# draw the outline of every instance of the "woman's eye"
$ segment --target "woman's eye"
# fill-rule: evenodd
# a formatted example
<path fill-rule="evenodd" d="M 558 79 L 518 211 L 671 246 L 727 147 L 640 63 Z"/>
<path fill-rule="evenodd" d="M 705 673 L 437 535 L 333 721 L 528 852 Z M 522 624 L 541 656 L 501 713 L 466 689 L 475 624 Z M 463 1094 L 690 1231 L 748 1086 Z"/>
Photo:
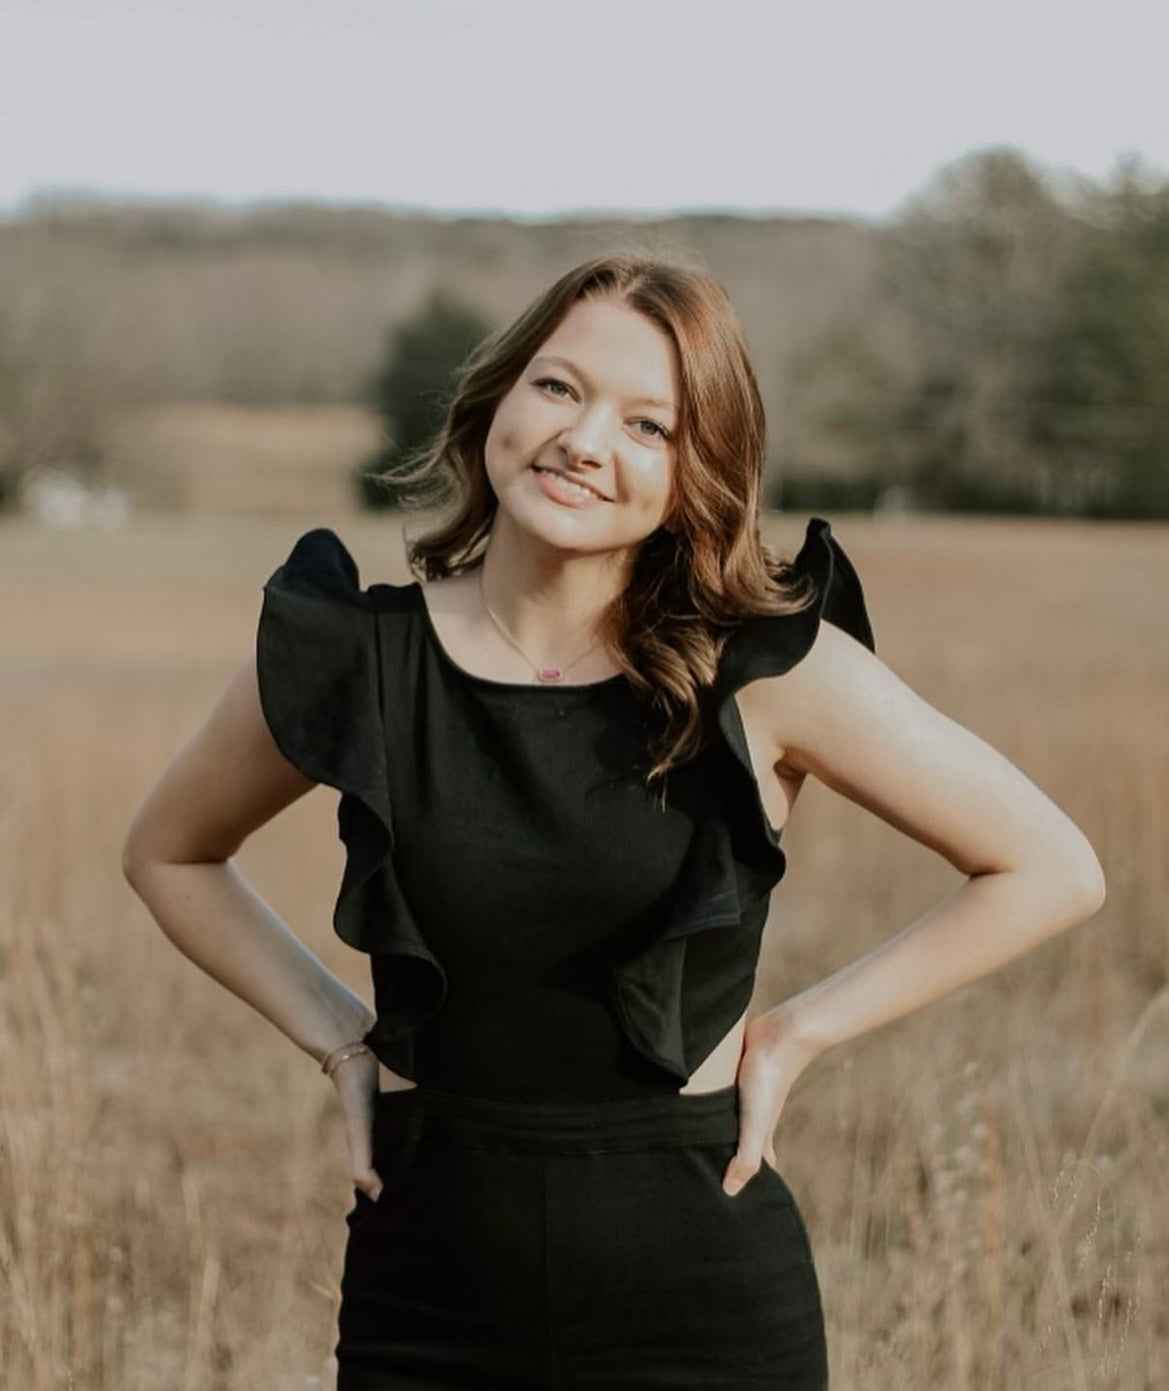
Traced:
<path fill-rule="evenodd" d="M 550 389 L 557 388 L 562 388 L 571 395 L 572 389 L 568 384 L 559 379 L 544 377 L 536 380 L 534 384 L 538 387 Z M 647 425 L 651 427 L 652 433 L 667 441 L 671 438 L 670 432 L 657 422 L 647 418 L 643 418 L 637 422 L 642 426 Z"/>

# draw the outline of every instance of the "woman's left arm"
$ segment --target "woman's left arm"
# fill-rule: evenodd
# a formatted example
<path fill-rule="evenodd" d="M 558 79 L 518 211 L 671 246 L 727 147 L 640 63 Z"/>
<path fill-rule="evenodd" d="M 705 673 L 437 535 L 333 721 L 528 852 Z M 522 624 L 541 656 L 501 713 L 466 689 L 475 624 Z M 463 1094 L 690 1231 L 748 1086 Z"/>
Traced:
<path fill-rule="evenodd" d="M 738 1171 L 745 1182 L 769 1148 L 782 1103 L 800 1070 L 826 1049 L 907 1014 L 990 972 L 1052 935 L 1094 914 L 1104 902 L 1105 880 L 1097 856 L 1078 826 L 1011 762 L 982 739 L 926 702 L 860 642 L 830 623 L 822 623 L 811 651 L 790 672 L 755 683 L 750 703 L 772 732 L 780 763 L 794 774 L 808 773 L 943 856 L 968 877 L 963 884 L 885 943 L 748 1023 L 740 1082 L 743 1106 Z"/>

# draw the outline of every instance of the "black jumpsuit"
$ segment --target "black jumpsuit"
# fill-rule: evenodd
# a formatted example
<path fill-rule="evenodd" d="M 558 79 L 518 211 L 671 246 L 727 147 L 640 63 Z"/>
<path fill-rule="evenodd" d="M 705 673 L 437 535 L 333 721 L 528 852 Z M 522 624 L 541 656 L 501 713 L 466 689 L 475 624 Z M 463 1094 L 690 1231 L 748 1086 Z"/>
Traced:
<path fill-rule="evenodd" d="M 815 581 L 815 601 L 801 613 L 746 618 L 727 641 L 708 703 L 711 735 L 701 753 L 669 772 L 665 797 L 645 787 L 647 714 L 624 675 L 580 685 L 499 682 L 464 671 L 441 646 L 419 583 L 360 586 L 354 559 L 330 529 L 309 530 L 265 585 L 256 660 L 264 715 L 283 754 L 307 776 L 339 789 L 338 830 L 348 855 L 333 918 L 339 936 L 370 956 L 376 1020 L 365 1040 L 387 1067 L 419 1084 L 377 1096 L 373 1162 L 384 1184 L 376 1202 L 354 1189 L 338 1310 L 338 1391 L 490 1387 L 684 1391 L 824 1391 L 828 1372 L 820 1292 L 805 1224 L 786 1180 L 767 1161 L 735 1197 L 720 1186 L 738 1137 L 738 1090 L 678 1091 L 749 1005 L 769 896 L 786 863 L 754 778 L 734 692 L 749 681 L 788 670 L 809 651 L 822 618 L 874 646 L 859 579 L 824 519 L 812 517 L 793 567 Z"/>

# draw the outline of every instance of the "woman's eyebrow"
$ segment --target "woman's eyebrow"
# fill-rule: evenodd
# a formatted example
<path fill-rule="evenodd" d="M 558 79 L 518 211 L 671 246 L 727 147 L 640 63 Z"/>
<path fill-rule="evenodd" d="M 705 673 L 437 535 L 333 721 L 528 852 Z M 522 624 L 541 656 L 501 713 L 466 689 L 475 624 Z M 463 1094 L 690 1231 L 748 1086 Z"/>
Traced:
<path fill-rule="evenodd" d="M 586 384 L 592 384 L 587 374 L 577 365 L 564 357 L 555 355 L 541 354 L 532 359 L 533 363 L 542 361 L 550 363 L 555 363 L 567 368 L 581 378 Z M 674 409 L 673 402 L 657 397 L 643 396 L 630 399 L 632 403 L 656 406 L 668 410 Z"/>

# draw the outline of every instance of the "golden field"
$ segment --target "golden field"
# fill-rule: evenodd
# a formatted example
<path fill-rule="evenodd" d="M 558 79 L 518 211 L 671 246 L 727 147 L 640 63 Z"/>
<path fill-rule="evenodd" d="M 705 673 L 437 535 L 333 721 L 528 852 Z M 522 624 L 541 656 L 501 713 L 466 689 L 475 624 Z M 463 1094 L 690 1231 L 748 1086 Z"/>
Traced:
<path fill-rule="evenodd" d="M 1162 1391 L 1169 1383 L 1169 1205 L 1164 1201 L 1169 1142 L 1169 854 L 1169 525 L 833 515 L 832 523 L 865 583 L 880 655 L 928 699 L 999 747 L 1080 823 L 1104 862 L 1109 899 L 1098 916 L 929 1008 L 832 1051 L 802 1077 L 777 1130 L 777 1157 L 810 1226 L 828 1321 L 833 1391 Z M 310 1058 L 177 953 L 121 878 L 119 849 L 133 807 L 251 649 L 262 583 L 308 525 L 334 525 L 360 562 L 363 580 L 406 581 L 400 520 L 361 517 L 337 505 L 310 516 L 141 514 L 125 531 L 62 533 L 14 518 L 0 522 L 0 1276 L 0 1385 L 11 1391 L 292 1391 L 332 1387 L 331 1355 L 350 1178 L 333 1089 Z M 949 864 L 822 786 L 806 786 L 784 835 L 790 868 L 776 895 L 754 1004 L 762 1009 L 893 935 L 959 881 Z M 238 866 L 328 966 L 369 998 L 366 961 L 333 936 L 329 919 L 341 867 L 333 791 L 319 788 L 249 840 Z M 767 536 L 790 555 L 801 539 L 804 517 L 770 518 Z"/>

